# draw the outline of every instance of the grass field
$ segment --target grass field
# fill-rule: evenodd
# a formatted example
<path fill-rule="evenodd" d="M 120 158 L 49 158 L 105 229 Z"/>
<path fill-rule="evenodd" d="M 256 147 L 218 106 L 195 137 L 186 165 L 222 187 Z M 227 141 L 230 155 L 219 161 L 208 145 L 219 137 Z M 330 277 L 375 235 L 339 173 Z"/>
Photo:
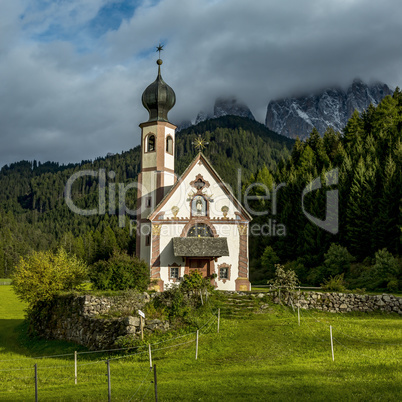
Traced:
<path fill-rule="evenodd" d="M 221 319 L 220 333 L 217 334 L 216 319 L 212 319 L 200 336 L 198 360 L 195 360 L 195 336 L 191 335 L 153 346 L 153 358 L 158 372 L 158 395 L 160 401 L 376 401 L 395 401 L 401 399 L 402 391 L 401 361 L 402 341 L 402 319 L 396 315 L 368 314 L 347 314 L 337 315 L 319 312 L 302 311 L 300 328 L 294 312 L 282 306 L 272 306 L 267 312 L 240 319 Z M 26 337 L 23 321 L 23 305 L 15 296 L 10 286 L 0 286 L 0 401 L 34 400 L 34 363 L 38 365 L 38 395 L 40 401 L 107 401 L 108 395 L 105 359 L 110 358 L 112 401 L 154 401 L 152 378 L 147 352 L 130 357 L 124 354 L 78 354 L 78 384 L 74 385 L 73 351 L 85 352 L 84 348 L 68 343 L 56 341 L 31 340 Z M 329 325 L 333 326 L 335 361 L 332 362 L 329 333 Z M 40 356 L 67 354 L 67 356 L 40 359 Z"/>

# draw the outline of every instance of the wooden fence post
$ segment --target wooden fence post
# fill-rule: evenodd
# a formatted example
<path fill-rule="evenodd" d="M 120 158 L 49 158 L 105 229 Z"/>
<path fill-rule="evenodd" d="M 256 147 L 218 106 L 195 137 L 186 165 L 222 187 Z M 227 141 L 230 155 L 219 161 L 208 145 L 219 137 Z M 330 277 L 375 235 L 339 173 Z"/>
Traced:
<path fill-rule="evenodd" d="M 107 369 L 108 385 L 108 402 L 111 402 L 111 384 L 110 367 L 110 362 L 108 359 L 106 363 L 107 365 Z"/>
<path fill-rule="evenodd" d="M 197 361 L 198 357 L 198 346 L 199 336 L 199 332 L 197 329 L 196 336 L 196 353 L 195 358 Z"/>
<path fill-rule="evenodd" d="M 149 344 L 149 355 L 150 369 L 152 369 L 152 355 L 151 348 L 151 344 Z"/>
<path fill-rule="evenodd" d="M 74 361 L 75 377 L 75 385 L 77 385 L 77 351 L 75 351 L 74 354 Z"/>
<path fill-rule="evenodd" d="M 300 327 L 300 307 L 298 304 L 298 324 Z"/>
<path fill-rule="evenodd" d="M 332 331 L 332 327 L 330 324 L 330 335 L 331 345 L 332 357 L 333 362 L 334 360 L 334 355 L 333 340 Z"/>
<path fill-rule="evenodd" d="M 34 367 L 35 386 L 35 402 L 38 402 L 38 377 L 37 368 L 37 364 L 35 364 Z"/>
<path fill-rule="evenodd" d="M 156 402 L 158 401 L 157 390 L 157 379 L 156 364 L 154 366 L 154 384 L 155 396 L 155 400 Z"/>
<path fill-rule="evenodd" d="M 219 333 L 220 327 L 220 308 L 218 308 L 218 318 L 217 329 L 217 333 Z"/>

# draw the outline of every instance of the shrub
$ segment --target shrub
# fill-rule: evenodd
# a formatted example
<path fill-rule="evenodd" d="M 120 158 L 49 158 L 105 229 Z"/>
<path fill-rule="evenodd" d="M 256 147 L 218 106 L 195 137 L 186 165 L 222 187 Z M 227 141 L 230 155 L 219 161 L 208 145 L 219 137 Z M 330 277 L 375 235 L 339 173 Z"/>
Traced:
<path fill-rule="evenodd" d="M 163 292 L 156 295 L 156 296 L 153 300 L 153 304 L 158 311 L 162 310 L 167 313 L 169 318 L 183 317 L 187 315 L 191 310 L 192 306 L 190 305 L 189 300 L 185 293 L 180 286 L 174 284 L 167 289 Z"/>
<path fill-rule="evenodd" d="M 101 290 L 117 290 L 136 289 L 140 291 L 144 291 L 147 289 L 150 282 L 149 268 L 146 262 L 134 256 L 130 256 L 126 253 L 120 252 L 116 252 L 106 261 L 101 260 L 95 263 L 90 269 L 89 276 L 95 288 Z"/>
<path fill-rule="evenodd" d="M 200 272 L 196 270 L 194 270 L 189 274 L 184 275 L 183 281 L 180 286 L 184 291 L 189 292 L 194 291 L 197 293 L 202 290 L 207 290 L 211 291 L 215 288 L 210 284 L 210 278 L 204 278 Z M 216 277 L 216 274 L 213 276 Z"/>
<path fill-rule="evenodd" d="M 324 259 L 325 271 L 325 276 L 333 276 L 348 272 L 350 269 L 351 262 L 353 261 L 353 258 L 346 248 L 334 243 L 332 243 L 328 251 L 324 256 L 325 260 Z"/>
<path fill-rule="evenodd" d="M 378 278 L 383 280 L 388 281 L 392 280 L 396 278 L 399 272 L 399 265 L 397 259 L 385 248 L 381 250 L 378 250 L 375 254 L 375 262 L 374 269 L 376 270 L 376 274 Z"/>
<path fill-rule="evenodd" d="M 325 266 L 317 266 L 319 267 L 312 268 L 308 274 L 307 277 L 307 282 L 311 285 L 318 286 L 324 280 L 325 276 L 326 269 Z"/>
<path fill-rule="evenodd" d="M 373 266 L 365 267 L 365 268 L 357 279 L 350 279 L 349 282 L 350 286 L 361 287 L 365 288 L 370 291 L 376 290 L 387 283 L 378 279 L 376 271 Z"/>
<path fill-rule="evenodd" d="M 179 284 L 172 284 L 163 292 L 159 293 L 154 297 L 152 302 L 156 310 L 162 310 L 168 315 L 169 319 L 174 319 L 178 322 L 184 322 L 188 324 L 197 326 L 198 319 L 203 313 L 203 309 L 209 311 L 209 300 L 203 297 L 205 291 L 214 292 L 214 287 L 210 284 L 211 278 L 204 278 L 199 271 L 195 270 L 188 274 L 184 275 L 183 281 Z"/>
<path fill-rule="evenodd" d="M 50 300 L 60 291 L 73 289 L 79 285 L 87 276 L 87 266 L 74 255 L 69 255 L 63 248 L 59 248 L 55 254 L 49 251 L 34 252 L 26 257 L 21 257 L 15 269 L 13 277 L 13 283 L 15 291 L 19 298 L 28 303 L 30 308 L 39 303 Z"/>
<path fill-rule="evenodd" d="M 375 258 L 371 259 L 366 259 L 364 264 L 354 264 L 351 269 L 352 276 L 349 280 L 349 283 L 353 286 L 364 287 L 370 290 L 380 289 L 385 290 L 385 288 L 389 291 L 393 292 L 401 288 L 401 285 L 398 279 L 401 277 L 401 266 L 399 261 L 390 253 L 385 249 L 379 250 L 375 253 Z"/>
<path fill-rule="evenodd" d="M 342 292 L 346 291 L 346 287 L 344 285 L 344 273 L 337 275 L 334 277 L 331 276 L 329 279 L 324 279 L 324 283 L 322 284 L 321 285 L 322 289 L 326 291 L 331 291 Z"/>
<path fill-rule="evenodd" d="M 389 281 L 387 285 L 387 290 L 391 292 L 394 292 L 398 291 L 398 281 L 397 279 L 393 279 Z"/>
<path fill-rule="evenodd" d="M 276 268 L 275 277 L 273 281 L 268 281 L 268 284 L 270 284 L 276 288 L 281 288 L 287 290 L 287 291 L 294 290 L 299 282 L 296 273 L 292 270 L 285 270 L 284 266 L 276 263 Z"/>
<path fill-rule="evenodd" d="M 352 264 L 351 265 L 349 273 L 349 279 L 355 279 L 359 278 L 362 274 L 370 270 L 372 264 L 360 263 L 357 262 Z"/>
<path fill-rule="evenodd" d="M 285 264 L 285 269 L 288 270 L 294 270 L 298 278 L 301 283 L 306 283 L 309 274 L 309 270 L 304 264 L 304 259 L 299 257 L 296 261 L 289 262 Z"/>

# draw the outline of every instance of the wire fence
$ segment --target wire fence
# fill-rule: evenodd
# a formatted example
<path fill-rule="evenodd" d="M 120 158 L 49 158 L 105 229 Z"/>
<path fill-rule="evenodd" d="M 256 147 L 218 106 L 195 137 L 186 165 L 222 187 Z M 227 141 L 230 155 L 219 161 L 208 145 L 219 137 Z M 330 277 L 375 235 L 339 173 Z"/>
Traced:
<path fill-rule="evenodd" d="M 150 374 L 153 371 L 150 369 L 148 369 L 145 376 L 133 395 L 132 395 L 128 401 L 129 402 L 131 402 L 139 392 L 148 378 Z"/>
<path fill-rule="evenodd" d="M 35 386 L 35 395 L 39 388 L 42 392 L 48 388 L 64 390 L 73 385 L 105 385 L 107 378 L 105 367 L 107 363 L 112 365 L 112 373 L 114 382 L 124 383 L 128 381 L 137 387 L 136 391 L 127 396 L 127 400 L 139 399 L 144 400 L 150 389 L 146 380 L 152 367 L 152 358 L 157 354 L 158 359 L 169 357 L 169 351 L 186 348 L 191 344 L 197 343 L 198 350 L 198 336 L 211 332 L 217 319 L 216 313 L 211 312 L 210 316 L 203 324 L 199 326 L 199 330 L 151 343 L 128 348 L 114 348 L 99 350 L 40 356 L 29 356 L 25 358 L 0 360 L 0 365 L 15 362 L 21 367 L 0 368 L 0 381 L 3 389 L 11 389 L 13 393 L 31 391 Z M 144 361 L 144 357 L 150 361 L 146 376 L 142 380 L 136 375 L 127 374 L 127 361 L 133 361 L 133 367 Z M 102 358 L 91 361 L 87 361 L 100 353 L 106 354 Z M 131 349 L 136 352 L 116 356 L 115 353 L 129 352 Z M 21 361 L 30 362 L 29 366 L 22 367 Z M 85 356 L 85 360 L 80 361 L 79 356 Z M 119 362 L 126 361 L 124 365 Z"/>
<path fill-rule="evenodd" d="M 106 365 L 110 365 L 113 384 L 125 389 L 125 400 L 144 400 L 149 394 L 153 382 L 150 377 L 154 359 L 162 360 L 172 355 L 171 351 L 188 350 L 191 344 L 196 344 L 195 358 L 197 358 L 199 337 L 216 331 L 220 314 L 211 311 L 210 317 L 200 325 L 198 330 L 148 344 L 124 348 L 113 348 L 101 350 L 42 356 L 30 356 L 25 358 L 0 360 L 0 366 L 4 363 L 15 362 L 19 365 L 22 360 L 30 362 L 29 366 L 0 368 L 0 382 L 3 389 L 10 389 L 16 393 L 32 393 L 35 386 L 35 391 L 44 392 L 48 389 L 58 389 L 62 392 L 73 386 L 95 387 L 99 392 L 107 392 L 108 377 Z M 295 326 L 297 321 L 306 328 L 313 340 L 318 342 L 324 348 L 328 347 L 328 356 L 330 356 L 329 348 L 332 347 L 332 360 L 346 359 L 351 353 L 354 357 L 357 353 L 362 359 L 374 359 L 379 360 L 379 355 L 383 348 L 389 349 L 391 355 L 388 359 L 394 361 L 398 358 L 398 348 L 402 346 L 402 339 L 380 341 L 380 333 L 376 339 L 370 339 L 351 332 L 343 325 L 341 320 L 328 320 L 319 313 L 296 307 L 280 306 L 283 318 L 277 318 L 276 322 L 282 320 L 282 325 Z M 291 355 L 301 351 L 289 348 L 288 352 Z M 145 365 L 149 366 L 140 370 L 138 365 Z M 99 358 L 91 359 L 99 356 L 100 352 L 106 355 Z M 37 376 L 34 375 L 34 360 Z M 145 362 L 149 359 L 149 365 Z M 347 352 L 346 356 L 342 351 Z"/>
<path fill-rule="evenodd" d="M 324 343 L 331 344 L 332 360 L 335 360 L 335 356 L 339 357 L 348 358 L 350 354 L 357 355 L 366 359 L 375 359 L 376 361 L 397 362 L 402 356 L 400 348 L 402 347 L 402 339 L 399 333 L 400 342 L 394 341 L 383 341 L 364 339 L 362 335 L 358 336 L 348 334 L 338 321 L 335 325 L 326 319 L 320 319 L 316 317 L 314 313 L 306 309 L 299 309 L 298 312 L 302 320 L 303 325 L 305 325 L 314 338 L 319 341 Z M 383 355 L 384 348 L 390 348 L 390 354 L 386 356 Z M 339 347 L 348 352 L 348 355 L 339 354 Z M 334 341 L 338 346 L 338 350 L 334 352 Z M 314 328 L 310 324 L 312 321 L 316 323 Z M 363 334 L 367 335 L 368 329 L 366 328 Z M 376 337 L 381 337 L 377 332 Z"/>
<path fill-rule="evenodd" d="M 334 325 L 334 322 L 329 321 L 325 319 L 315 317 L 311 311 L 307 310 L 300 309 L 300 313 L 302 316 L 305 314 L 307 319 L 307 317 L 324 326 L 332 325 L 333 328 L 336 328 L 337 333 L 341 334 L 347 338 L 354 340 L 360 343 L 360 342 L 370 344 L 376 345 L 393 346 L 402 346 L 402 337 L 400 338 L 400 342 L 390 341 L 392 342 L 382 341 L 384 342 L 364 339 L 360 335 L 359 337 L 348 334 L 337 325 Z M 383 336 L 374 331 L 374 333 L 377 338 L 381 338 Z M 365 328 L 365 334 L 367 335 L 369 329 Z"/>
<path fill-rule="evenodd" d="M 115 352 L 119 352 L 128 351 L 134 349 L 148 348 L 148 344 L 141 345 L 123 348 L 115 348 L 99 350 L 91 351 L 80 351 L 63 354 L 50 355 L 40 356 L 26 356 L 22 358 L 14 359 L 4 359 L 0 360 L 0 364 L 6 362 L 10 362 L 25 361 L 29 359 L 37 361 L 38 360 L 58 358 L 64 357 L 62 358 L 70 357 L 74 358 L 75 354 L 80 355 L 88 355 L 93 354 Z M 186 334 L 180 335 L 176 337 L 162 340 L 162 341 L 151 343 L 152 347 L 160 344 L 169 342 L 186 337 L 193 335 L 197 332 L 193 331 Z M 216 314 L 212 313 L 208 321 L 203 324 L 199 329 L 200 331 L 213 320 L 217 318 Z M 139 354 L 145 352 L 141 352 L 132 354 L 133 355 Z"/>

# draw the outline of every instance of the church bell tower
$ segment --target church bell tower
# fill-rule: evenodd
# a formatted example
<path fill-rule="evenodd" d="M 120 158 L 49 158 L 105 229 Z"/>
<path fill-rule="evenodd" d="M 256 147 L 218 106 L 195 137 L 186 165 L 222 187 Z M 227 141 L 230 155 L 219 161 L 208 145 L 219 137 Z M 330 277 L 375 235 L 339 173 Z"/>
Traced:
<path fill-rule="evenodd" d="M 175 134 L 176 126 L 168 122 L 168 113 L 175 104 L 176 98 L 173 89 L 163 81 L 161 74 L 162 59 L 157 59 L 158 73 L 156 80 L 145 89 L 142 96 L 142 103 L 149 113 L 148 121 L 140 124 L 141 132 L 141 171 L 138 177 L 139 185 L 137 203 L 137 238 L 136 242 L 137 256 L 144 259 L 149 263 L 149 255 L 151 224 L 147 218 L 174 184 L 176 180 L 174 172 Z M 158 51 L 162 51 L 162 46 L 158 46 Z"/>

